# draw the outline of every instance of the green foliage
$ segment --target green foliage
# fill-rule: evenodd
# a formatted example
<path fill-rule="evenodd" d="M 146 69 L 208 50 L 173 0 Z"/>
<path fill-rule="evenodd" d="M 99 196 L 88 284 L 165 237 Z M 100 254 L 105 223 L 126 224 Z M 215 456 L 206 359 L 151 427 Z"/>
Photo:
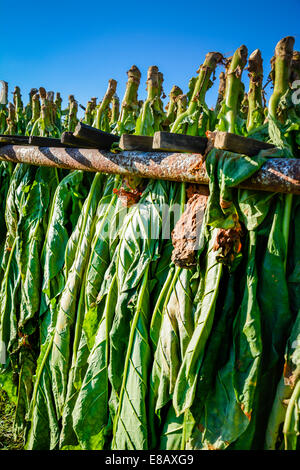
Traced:
<path fill-rule="evenodd" d="M 244 92 L 240 79 L 244 61 L 226 80 L 239 85 L 226 88 L 226 99 L 218 101 L 218 112 L 207 107 L 205 96 L 215 64 L 202 66 L 198 77 L 190 82 L 188 110 L 178 116 L 169 129 L 174 132 L 205 136 L 207 131 L 229 131 L 275 144 L 275 148 L 251 157 L 213 148 L 205 157 L 209 183 L 209 193 L 196 254 L 197 265 L 191 269 L 183 269 L 172 262 L 172 238 L 165 238 L 167 226 L 172 231 L 177 218 L 168 219 L 174 209 L 185 210 L 186 185 L 162 181 L 134 181 L 142 195 L 136 204 L 126 208 L 119 195 L 124 183 L 121 177 L 0 162 L 0 352 L 6 355 L 0 366 L 0 447 L 21 448 L 24 440 L 26 450 L 96 450 L 263 449 L 299 449 L 300 365 L 299 341 L 300 281 L 300 197 L 236 188 L 250 178 L 272 157 L 299 157 L 299 108 L 293 104 L 290 88 L 281 94 L 276 113 L 264 121 L 261 103 L 252 108 L 251 132 L 247 132 L 245 108 L 239 109 Z M 131 91 L 124 100 L 119 120 L 113 123 L 113 132 L 153 136 L 166 122 L 162 104 L 162 76 L 154 66 L 148 80 L 148 97 L 142 105 L 137 100 L 139 73 L 134 66 L 131 70 Z M 30 106 L 9 107 L 10 121 L 5 106 L 0 109 L 0 132 L 59 137 L 63 129 L 73 129 L 77 121 L 77 103 L 71 100 L 67 110 L 43 97 L 42 113 L 34 118 Z M 98 119 L 98 128 L 110 132 L 110 110 L 108 104 Z M 95 120 L 96 107 L 85 116 Z M 13 443 L 12 428 L 19 439 Z M 222 57 L 214 52 L 216 64 Z"/>

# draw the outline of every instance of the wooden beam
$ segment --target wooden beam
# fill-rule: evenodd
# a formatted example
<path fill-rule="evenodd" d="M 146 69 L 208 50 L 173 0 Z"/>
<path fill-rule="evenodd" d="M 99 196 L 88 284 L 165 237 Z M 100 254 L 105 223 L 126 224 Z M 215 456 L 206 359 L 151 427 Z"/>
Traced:
<path fill-rule="evenodd" d="M 145 178 L 166 180 L 191 183 L 208 184 L 209 180 L 205 167 L 205 163 L 199 154 L 192 154 L 130 151 L 117 154 L 106 151 L 101 151 L 97 149 L 53 148 L 47 148 L 16 146 L 7 145 L 0 148 L 0 160 L 25 163 L 44 166 L 65 168 L 124 175 L 135 175 Z M 270 158 L 254 176 L 240 184 L 242 188 L 275 192 L 300 194 L 300 159 Z"/>
<path fill-rule="evenodd" d="M 74 136 L 79 138 L 99 149 L 110 149 L 113 143 L 119 143 L 120 137 L 97 129 L 91 126 L 89 126 L 79 121 L 73 133 Z"/>
<path fill-rule="evenodd" d="M 133 150 L 148 151 L 152 151 L 153 137 L 145 136 L 133 135 L 127 134 L 123 134 L 120 139 L 119 146 L 122 150 Z"/>
<path fill-rule="evenodd" d="M 29 145 L 29 137 L 25 136 L 15 135 L 7 135 L 9 136 L 4 135 L 0 135 L 0 144 L 3 145 L 10 145 L 8 144 L 15 145 Z"/>
<path fill-rule="evenodd" d="M 217 131 L 211 133 L 214 134 L 214 147 L 220 149 L 225 150 L 244 155 L 250 156 L 254 156 L 258 154 L 262 150 L 270 149 L 271 148 L 275 148 L 275 146 L 271 144 L 263 142 L 247 137 L 240 136 L 232 133 Z"/>
<path fill-rule="evenodd" d="M 163 131 L 155 132 L 153 140 L 153 147 L 156 151 L 179 152 L 184 152 L 204 154 L 207 145 L 208 139 L 203 137 L 193 136 L 171 133 Z"/>
<path fill-rule="evenodd" d="M 95 148 L 95 146 L 94 145 L 90 145 L 84 140 L 74 136 L 72 132 L 63 132 L 60 140 L 64 147 L 69 146 L 76 148 Z"/>
<path fill-rule="evenodd" d="M 56 138 L 45 137 L 35 136 L 30 136 L 29 139 L 29 145 L 32 145 L 40 147 L 55 147 L 62 148 L 67 146 L 63 144 L 62 144 L 60 139 Z"/>

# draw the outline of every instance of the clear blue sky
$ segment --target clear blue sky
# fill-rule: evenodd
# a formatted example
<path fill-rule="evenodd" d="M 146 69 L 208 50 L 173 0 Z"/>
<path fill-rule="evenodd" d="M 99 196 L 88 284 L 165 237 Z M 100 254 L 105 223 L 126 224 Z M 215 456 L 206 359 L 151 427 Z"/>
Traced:
<path fill-rule="evenodd" d="M 185 1 L 123 1 L 115 0 L 110 2 L 96 1 L 20 1 L 1 3 L 1 31 L 0 78 L 9 82 L 10 92 L 16 84 L 21 87 L 23 98 L 27 103 L 27 94 L 32 87 L 44 86 L 48 90 L 61 91 L 65 105 L 68 94 L 74 94 L 79 103 L 85 104 L 91 96 L 103 97 L 109 77 L 118 80 L 118 94 L 122 100 L 127 77 L 125 72 L 134 64 L 140 68 L 142 75 L 140 90 L 140 99 L 145 99 L 145 86 L 147 67 L 156 64 L 165 76 L 164 89 L 167 95 L 174 84 L 179 86 L 186 92 L 189 79 L 203 62 L 206 52 L 218 51 L 227 56 L 232 55 L 236 48 L 243 44 L 248 47 L 249 55 L 256 47 L 261 49 L 264 61 L 265 78 L 270 70 L 270 59 L 277 41 L 288 34 L 296 37 L 295 49 L 300 49 L 300 0 L 283 1 L 275 0 L 253 0 L 249 2 L 218 0 L 201 2 Z M 217 82 L 206 98 L 209 106 L 214 105 L 217 89 Z M 243 73 L 244 80 L 247 85 L 247 72 Z"/>

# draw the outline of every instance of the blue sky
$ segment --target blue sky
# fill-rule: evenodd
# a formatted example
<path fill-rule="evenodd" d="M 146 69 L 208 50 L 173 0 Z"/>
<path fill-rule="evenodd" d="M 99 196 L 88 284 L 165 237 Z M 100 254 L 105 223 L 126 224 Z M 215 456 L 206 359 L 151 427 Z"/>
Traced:
<path fill-rule="evenodd" d="M 265 78 L 269 72 L 271 59 L 277 41 L 288 34 L 296 37 L 295 49 L 300 49 L 300 0 L 283 1 L 275 0 L 243 2 L 218 0 L 202 2 L 185 1 L 123 1 L 115 0 L 110 2 L 92 1 L 56 1 L 49 2 L 31 1 L 23 2 L 16 0 L 11 8 L 9 1 L 1 4 L 1 29 L 0 78 L 9 82 L 10 92 L 16 84 L 21 87 L 23 98 L 27 103 L 29 88 L 43 86 L 48 90 L 60 91 L 66 104 L 68 94 L 74 94 L 79 103 L 85 104 L 91 96 L 103 97 L 109 78 L 115 78 L 118 82 L 117 92 L 122 100 L 127 79 L 126 72 L 133 63 L 140 68 L 142 75 L 139 97 L 144 100 L 147 67 L 156 64 L 164 75 L 164 90 L 167 95 L 174 84 L 180 86 L 186 93 L 189 79 L 195 73 L 208 51 L 218 51 L 227 56 L 232 55 L 237 47 L 245 43 L 250 54 L 256 47 L 261 49 L 264 62 Z M 208 93 L 207 100 L 209 106 L 214 106 L 218 85 L 218 81 Z M 244 71 L 243 79 L 247 87 L 247 73 Z"/>

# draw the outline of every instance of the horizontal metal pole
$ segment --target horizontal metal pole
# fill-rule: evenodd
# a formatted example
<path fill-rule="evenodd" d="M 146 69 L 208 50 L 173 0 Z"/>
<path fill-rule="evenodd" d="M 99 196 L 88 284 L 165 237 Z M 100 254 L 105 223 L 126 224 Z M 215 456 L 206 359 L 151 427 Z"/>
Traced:
<path fill-rule="evenodd" d="M 41 166 L 58 167 L 72 170 L 76 169 L 95 172 L 126 175 L 134 174 L 144 178 L 203 184 L 208 184 L 209 180 L 201 154 L 126 151 L 116 154 L 106 151 L 94 149 L 56 148 L 6 145 L 0 148 L 0 160 L 31 164 Z M 296 159 L 276 158 L 270 158 L 254 176 L 241 184 L 241 188 L 276 192 L 300 194 L 300 160 Z"/>

